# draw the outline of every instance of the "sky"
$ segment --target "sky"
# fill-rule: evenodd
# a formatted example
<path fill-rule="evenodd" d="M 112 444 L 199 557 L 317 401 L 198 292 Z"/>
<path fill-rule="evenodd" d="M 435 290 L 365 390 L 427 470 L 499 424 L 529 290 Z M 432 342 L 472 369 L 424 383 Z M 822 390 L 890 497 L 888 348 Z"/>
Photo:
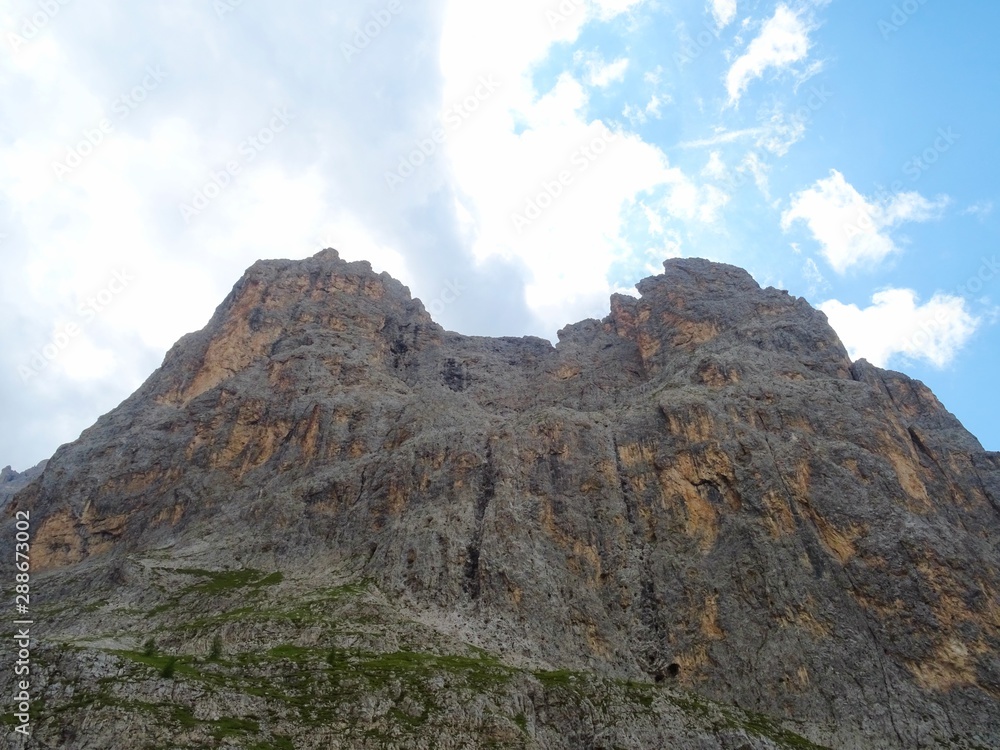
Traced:
<path fill-rule="evenodd" d="M 0 342 L 0 462 L 21 470 L 49 456 L 133 392 L 157 367 L 179 336 L 202 327 L 246 268 L 259 258 L 305 258 L 328 246 L 400 278 L 446 328 L 469 335 L 538 335 L 553 341 L 566 323 L 607 315 L 611 293 L 632 293 L 640 278 L 661 272 L 666 257 L 701 257 L 745 267 L 761 285 L 786 289 L 824 311 L 852 355 L 921 379 L 989 450 L 1000 450 L 1000 407 L 995 383 L 1000 351 L 1000 137 L 999 4 L 911 0 L 520 0 L 387 0 L 280 4 L 251 0 L 180 0 L 164 3 L 11 0 L 0 11 L 0 232 L 2 335 Z"/>

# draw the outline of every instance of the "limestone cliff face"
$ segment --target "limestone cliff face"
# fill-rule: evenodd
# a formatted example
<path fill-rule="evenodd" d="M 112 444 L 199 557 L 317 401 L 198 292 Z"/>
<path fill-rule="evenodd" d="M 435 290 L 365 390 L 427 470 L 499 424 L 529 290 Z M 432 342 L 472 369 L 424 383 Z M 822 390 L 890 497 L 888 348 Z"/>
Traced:
<path fill-rule="evenodd" d="M 47 462 L 43 460 L 35 466 L 20 472 L 15 471 L 9 465 L 0 470 L 0 512 L 5 507 L 15 494 L 26 486 L 41 474 Z"/>
<path fill-rule="evenodd" d="M 183 337 L 138 392 L 53 456 L 41 477 L 15 497 L 5 514 L 29 508 L 35 525 L 34 566 L 65 583 L 78 571 L 113 570 L 127 583 L 130 560 L 197 559 L 201 568 L 253 567 L 293 574 L 325 565 L 346 566 L 450 637 L 481 646 L 511 665 L 582 670 L 612 679 L 649 681 L 797 723 L 804 735 L 834 747 L 1000 746 L 1000 455 L 986 452 L 921 382 L 850 359 L 822 313 L 782 291 L 761 288 L 742 269 L 700 260 L 667 260 L 664 274 L 639 283 L 640 298 L 615 295 L 608 317 L 567 326 L 554 347 L 540 338 L 472 338 L 441 329 L 401 283 L 327 250 L 306 261 L 260 261 L 248 270 L 202 331 Z M 51 584 L 70 597 L 72 583 Z"/>

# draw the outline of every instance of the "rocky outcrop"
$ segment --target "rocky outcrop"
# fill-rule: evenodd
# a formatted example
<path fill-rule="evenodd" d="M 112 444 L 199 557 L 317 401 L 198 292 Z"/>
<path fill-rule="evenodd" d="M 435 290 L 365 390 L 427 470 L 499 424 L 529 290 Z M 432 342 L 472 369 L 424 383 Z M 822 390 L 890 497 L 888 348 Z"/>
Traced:
<path fill-rule="evenodd" d="M 178 631 L 149 577 L 162 568 L 279 570 L 288 580 L 329 571 L 369 583 L 396 605 L 400 622 L 419 623 L 450 643 L 484 648 L 510 670 L 571 670 L 622 685 L 641 683 L 771 717 L 816 742 L 834 747 L 985 747 L 1000 743 L 1000 455 L 987 452 L 920 382 L 851 359 L 821 312 L 782 291 L 761 288 L 741 269 L 696 259 L 666 261 L 664 274 L 641 281 L 638 298 L 615 295 L 606 319 L 582 321 L 560 331 L 557 346 L 536 338 L 474 338 L 442 330 L 401 284 L 327 250 L 305 261 L 261 261 L 249 269 L 202 331 L 183 337 L 138 392 L 53 456 L 41 477 L 18 495 L 9 510 L 30 509 L 34 525 L 33 558 L 51 593 L 80 603 L 71 621 L 51 618 L 52 640 L 75 644 L 81 621 L 120 643 L 137 638 L 136 621 L 104 609 L 148 610 L 183 657 L 204 634 Z M 269 630 L 250 626 L 227 635 L 227 649 L 250 654 Z M 349 649 L 338 635 L 314 629 L 282 636 L 300 649 L 322 642 Z M 710 732 L 679 747 L 735 747 L 710 720 Z M 613 734 L 603 746 L 651 747 L 652 739 Z M 554 735 L 599 719 L 573 714 Z M 304 596 L 317 582 L 303 579 L 287 596 Z M 62 668 L 52 667 L 46 678 L 58 686 Z M 360 662 L 388 646 L 355 653 Z"/>
<path fill-rule="evenodd" d="M 17 472 L 9 465 L 0 470 L 0 513 L 3 510 L 17 492 L 28 485 L 41 474 L 48 460 L 43 460 L 37 465 L 22 472 Z"/>

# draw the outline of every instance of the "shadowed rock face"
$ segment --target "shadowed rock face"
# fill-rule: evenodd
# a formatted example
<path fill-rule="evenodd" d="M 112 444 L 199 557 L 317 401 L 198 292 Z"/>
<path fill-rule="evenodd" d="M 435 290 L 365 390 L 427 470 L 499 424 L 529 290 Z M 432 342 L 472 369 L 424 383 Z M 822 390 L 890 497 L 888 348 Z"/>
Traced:
<path fill-rule="evenodd" d="M 13 497 L 13 496 L 41 474 L 47 462 L 44 460 L 35 466 L 22 472 L 15 471 L 9 465 L 0 470 L 0 512 Z"/>
<path fill-rule="evenodd" d="M 572 669 L 690 690 L 714 700 L 796 722 L 803 735 L 836 747 L 998 746 L 1000 740 L 1000 455 L 986 452 L 922 383 L 851 359 L 821 312 L 782 291 L 761 288 L 742 269 L 695 259 L 668 260 L 663 274 L 639 282 L 640 299 L 615 294 L 608 318 L 577 323 L 560 330 L 558 346 L 536 338 L 480 338 L 444 331 L 396 280 L 326 250 L 305 261 L 261 261 L 250 268 L 202 331 L 183 337 L 139 391 L 52 457 L 40 478 L 16 496 L 4 516 L 30 509 L 34 530 L 33 563 L 56 597 L 82 597 L 80 580 L 109 575 L 124 591 L 145 581 L 137 559 L 197 560 L 199 568 L 251 567 L 294 574 L 332 566 L 363 578 L 449 638 L 480 645 L 512 665 Z"/>

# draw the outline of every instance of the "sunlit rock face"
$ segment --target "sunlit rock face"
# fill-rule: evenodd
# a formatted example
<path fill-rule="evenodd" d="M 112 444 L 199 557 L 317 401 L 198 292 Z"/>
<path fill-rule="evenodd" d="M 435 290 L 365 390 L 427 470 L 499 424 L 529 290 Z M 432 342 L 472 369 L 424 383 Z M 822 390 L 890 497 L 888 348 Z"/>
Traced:
<path fill-rule="evenodd" d="M 329 586 L 364 581 L 368 606 L 385 608 L 386 632 L 363 637 L 367 654 L 483 648 L 525 682 L 466 684 L 474 698 L 443 685 L 423 704 L 419 694 L 370 682 L 333 702 L 324 736 L 291 709 L 241 709 L 278 712 L 272 724 L 256 718 L 259 733 L 294 739 L 293 747 L 335 747 L 316 737 L 353 736 L 343 747 L 423 747 L 420 737 L 460 748 L 487 732 L 499 747 L 780 747 L 781 732 L 761 733 L 735 719 L 712 723 L 662 697 L 693 695 L 770 716 L 813 741 L 836 748 L 1000 746 L 1000 455 L 986 452 L 922 383 L 851 359 L 821 312 L 782 291 L 762 288 L 742 269 L 697 259 L 669 259 L 662 274 L 639 282 L 640 298 L 615 295 L 607 318 L 567 325 L 555 346 L 539 338 L 476 338 L 443 330 L 399 282 L 327 250 L 305 261 L 260 261 L 248 270 L 203 330 L 181 338 L 139 391 L 54 455 L 42 473 L 3 510 L 9 540 L 15 511 L 31 511 L 38 602 L 53 609 L 46 642 L 77 648 L 45 666 L 49 686 L 108 677 L 154 629 L 182 660 L 202 651 L 213 621 L 229 653 L 253 653 L 286 642 L 303 649 L 358 649 L 332 621 L 277 626 L 233 615 L 247 602 L 191 577 L 225 569 L 281 573 L 276 585 L 246 583 L 243 594 L 263 612 Z M 621 685 L 648 683 L 663 693 L 634 704 L 625 693 L 598 709 L 551 702 L 565 685 L 548 683 L 539 670 L 573 670 Z M 170 699 L 196 712 L 190 736 L 213 736 L 213 722 L 254 692 L 239 682 L 202 717 L 190 695 Z M 66 721 L 84 744 L 94 724 L 63 715 L 41 726 L 52 734 Z M 414 701 L 412 739 L 391 712 L 406 693 Z M 141 702 L 166 678 L 149 671 L 129 688 Z M 90 705 L 112 729 L 125 721 L 97 698 Z M 134 725 L 155 738 L 170 722 L 148 716 Z M 184 625 L 196 610 L 218 618 L 196 629 Z M 53 686 L 47 709 L 71 699 Z M 381 746 L 356 727 L 381 727 Z M 104 668 L 82 669 L 97 649 Z M 435 724 L 436 709 L 455 719 Z"/>

